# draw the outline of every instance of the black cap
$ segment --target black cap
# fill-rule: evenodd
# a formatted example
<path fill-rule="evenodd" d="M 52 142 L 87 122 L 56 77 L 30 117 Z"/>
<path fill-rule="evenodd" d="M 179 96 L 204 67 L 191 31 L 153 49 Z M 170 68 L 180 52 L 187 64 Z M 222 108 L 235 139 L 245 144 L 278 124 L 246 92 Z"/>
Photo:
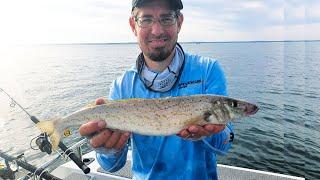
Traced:
<path fill-rule="evenodd" d="M 183 9 L 183 5 L 181 1 L 182 0 L 167 0 L 167 1 L 171 6 L 173 9 L 171 10 L 179 10 Z M 144 6 L 142 5 L 150 0 L 132 0 L 132 11 L 135 7 L 139 7 Z"/>

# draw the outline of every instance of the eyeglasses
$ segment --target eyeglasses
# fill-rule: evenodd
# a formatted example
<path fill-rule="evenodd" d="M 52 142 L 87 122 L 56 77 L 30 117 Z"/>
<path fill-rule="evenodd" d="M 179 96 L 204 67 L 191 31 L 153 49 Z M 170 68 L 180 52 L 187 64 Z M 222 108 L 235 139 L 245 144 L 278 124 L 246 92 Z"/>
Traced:
<path fill-rule="evenodd" d="M 162 26 L 167 27 L 174 25 L 176 23 L 177 15 L 175 14 L 169 14 L 171 15 L 166 15 L 157 19 L 156 19 L 152 17 L 134 17 L 136 22 L 137 22 L 138 26 L 142 28 L 150 28 L 157 20 Z"/>

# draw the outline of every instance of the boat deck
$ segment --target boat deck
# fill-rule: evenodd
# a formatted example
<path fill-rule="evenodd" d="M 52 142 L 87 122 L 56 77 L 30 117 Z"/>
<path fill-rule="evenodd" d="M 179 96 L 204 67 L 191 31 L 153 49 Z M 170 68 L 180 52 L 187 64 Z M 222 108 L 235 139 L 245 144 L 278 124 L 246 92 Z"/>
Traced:
<path fill-rule="evenodd" d="M 72 162 L 66 163 L 60 166 L 51 173 L 59 178 L 71 180 L 75 179 L 79 180 L 80 179 L 93 179 L 97 180 L 101 179 L 120 180 L 127 180 L 132 178 L 131 165 L 131 157 L 128 152 L 128 160 L 126 164 L 123 168 L 118 171 L 114 173 L 110 173 L 103 170 L 99 165 L 97 161 L 94 161 L 88 165 L 91 169 L 90 174 L 84 175 L 80 169 Z M 292 176 L 285 175 L 274 173 L 243 168 L 218 164 L 218 173 L 219 179 L 228 180 L 303 180 L 304 178 Z M 95 152 L 91 152 L 83 156 L 86 158 L 95 158 Z"/>

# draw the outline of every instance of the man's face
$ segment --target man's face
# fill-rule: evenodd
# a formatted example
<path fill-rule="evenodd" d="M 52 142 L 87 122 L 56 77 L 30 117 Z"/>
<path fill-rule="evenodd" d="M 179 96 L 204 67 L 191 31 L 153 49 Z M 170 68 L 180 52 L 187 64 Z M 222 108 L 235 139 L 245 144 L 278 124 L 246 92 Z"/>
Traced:
<path fill-rule="evenodd" d="M 130 18 L 130 25 L 134 33 L 138 40 L 139 45 L 144 55 L 151 59 L 151 60 L 160 62 L 166 59 L 172 52 L 174 48 L 177 41 L 178 36 L 183 20 L 182 14 L 175 18 L 175 23 L 169 26 L 165 26 L 160 24 L 159 19 L 163 20 L 173 15 L 176 15 L 169 7 L 166 3 L 159 3 L 159 0 L 158 3 L 151 3 L 146 6 L 138 8 L 135 14 L 135 16 Z M 141 27 L 140 23 L 136 22 L 135 18 L 136 16 L 138 19 L 148 20 L 152 19 L 155 21 L 146 27 Z"/>

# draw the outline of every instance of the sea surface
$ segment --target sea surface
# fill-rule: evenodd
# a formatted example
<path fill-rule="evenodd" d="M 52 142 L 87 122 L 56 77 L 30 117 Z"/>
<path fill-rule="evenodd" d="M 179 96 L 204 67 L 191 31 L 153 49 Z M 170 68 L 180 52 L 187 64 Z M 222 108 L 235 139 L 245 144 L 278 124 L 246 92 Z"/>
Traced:
<path fill-rule="evenodd" d="M 235 133 L 235 138 L 233 146 L 227 156 L 219 156 L 218 163 L 304 177 L 308 179 L 320 179 L 320 41 L 303 42 L 273 42 L 181 43 L 185 51 L 211 57 L 219 60 L 226 74 L 228 82 L 228 91 L 230 96 L 243 99 L 257 103 L 260 107 L 260 111 L 252 117 L 234 123 Z M 4 89 L 31 114 L 42 120 L 66 115 L 92 102 L 99 97 L 107 97 L 109 90 L 110 83 L 126 69 L 134 65 L 139 51 L 137 44 L 71 44 L 67 45 L 54 45 L 6 46 L 0 47 L 0 88 Z M 40 133 L 24 113 L 8 99 L 4 94 L 0 92 L 0 150 L 14 156 L 24 152 L 27 160 L 35 165 L 39 165 L 53 157 L 44 154 L 38 150 L 31 150 L 30 145 L 34 147 L 34 138 Z M 70 145 L 80 139 L 76 132 L 64 141 Z"/>

